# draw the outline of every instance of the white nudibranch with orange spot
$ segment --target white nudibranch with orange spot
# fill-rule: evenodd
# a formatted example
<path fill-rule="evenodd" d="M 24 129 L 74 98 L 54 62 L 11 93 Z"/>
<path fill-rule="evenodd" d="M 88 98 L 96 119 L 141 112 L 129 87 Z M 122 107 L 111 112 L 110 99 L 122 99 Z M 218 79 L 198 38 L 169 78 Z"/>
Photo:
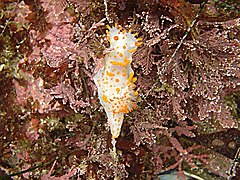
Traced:
<path fill-rule="evenodd" d="M 136 51 L 136 48 L 142 44 L 141 39 L 134 37 L 138 34 L 131 34 L 131 28 L 128 33 L 120 27 L 116 23 L 114 27 L 108 26 L 107 36 L 110 43 L 110 52 L 107 53 L 104 58 L 103 66 L 96 74 L 93 79 L 98 89 L 98 95 L 101 103 L 107 115 L 109 125 L 111 130 L 112 138 L 114 139 L 118 137 L 120 133 L 124 117 L 124 114 L 129 112 L 136 108 L 136 99 L 138 92 L 134 91 L 135 87 L 134 83 L 136 80 L 134 73 L 131 67 L 132 58 L 132 54 Z"/>

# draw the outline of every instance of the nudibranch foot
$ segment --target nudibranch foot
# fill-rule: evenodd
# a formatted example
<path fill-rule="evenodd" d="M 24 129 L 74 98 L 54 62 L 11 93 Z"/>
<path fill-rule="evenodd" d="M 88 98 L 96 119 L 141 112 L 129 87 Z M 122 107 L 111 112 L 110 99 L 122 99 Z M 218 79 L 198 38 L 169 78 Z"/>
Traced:
<path fill-rule="evenodd" d="M 113 146 L 111 153 L 112 156 L 115 162 L 118 162 L 118 158 L 116 150 L 116 139 L 114 138 L 112 138 L 112 142 L 111 142 Z"/>

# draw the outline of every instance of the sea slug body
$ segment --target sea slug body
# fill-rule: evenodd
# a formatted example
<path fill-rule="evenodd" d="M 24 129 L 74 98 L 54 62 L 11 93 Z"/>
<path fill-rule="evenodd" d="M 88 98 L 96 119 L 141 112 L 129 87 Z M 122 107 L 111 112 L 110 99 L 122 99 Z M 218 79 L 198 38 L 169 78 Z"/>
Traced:
<path fill-rule="evenodd" d="M 112 138 L 116 138 L 119 136 L 125 113 L 131 112 L 136 106 L 136 98 L 138 94 L 135 90 L 135 86 L 134 82 L 137 80 L 131 67 L 132 58 L 132 54 L 136 51 L 137 47 L 142 44 L 141 39 L 134 37 L 138 34 L 131 34 L 131 28 L 128 32 L 115 24 L 115 27 L 108 26 L 107 37 L 110 43 L 110 52 L 107 53 L 104 58 L 103 66 L 96 74 L 93 79 L 98 89 L 98 95 L 101 103 L 107 115 L 109 125 L 111 130 Z"/>

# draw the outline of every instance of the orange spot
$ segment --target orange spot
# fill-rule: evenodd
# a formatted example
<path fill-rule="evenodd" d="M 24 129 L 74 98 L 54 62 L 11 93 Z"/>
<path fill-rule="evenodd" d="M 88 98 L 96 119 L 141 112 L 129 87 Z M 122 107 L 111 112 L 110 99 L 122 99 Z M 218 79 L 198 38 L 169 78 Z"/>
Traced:
<path fill-rule="evenodd" d="M 127 76 L 126 69 L 127 68 L 123 68 L 122 71 L 122 76 L 125 76 L 123 77 Z"/>
<path fill-rule="evenodd" d="M 119 79 L 117 78 L 114 80 L 117 82 L 119 82 Z"/>
<path fill-rule="evenodd" d="M 134 75 L 134 73 L 132 71 L 129 76 L 129 79 L 127 80 L 132 80 L 132 79 Z"/>
<path fill-rule="evenodd" d="M 119 93 L 120 92 L 120 88 L 116 88 L 116 92 Z"/>
<path fill-rule="evenodd" d="M 135 42 L 135 46 L 139 46 L 143 44 L 143 42 Z"/>
<path fill-rule="evenodd" d="M 134 93 L 135 96 L 138 96 L 138 92 L 136 90 Z"/>
<path fill-rule="evenodd" d="M 126 49 L 126 45 L 123 45 L 123 49 Z"/>
<path fill-rule="evenodd" d="M 126 104 L 125 104 L 120 108 L 119 109 L 117 113 L 128 113 L 129 112 L 128 108 Z"/>
<path fill-rule="evenodd" d="M 139 33 L 135 33 L 134 36 L 138 36 Z"/>
<path fill-rule="evenodd" d="M 115 56 L 114 54 L 114 58 L 117 58 L 116 54 Z"/>
<path fill-rule="evenodd" d="M 118 76 L 120 73 L 120 71 L 117 71 Z"/>
<path fill-rule="evenodd" d="M 126 62 L 121 62 L 115 61 L 111 61 L 109 62 L 113 65 L 125 67 L 127 65 Z"/>
<path fill-rule="evenodd" d="M 114 138 L 114 139 L 118 138 L 118 135 L 113 135 L 112 138 Z M 114 132 L 116 131 L 112 131 Z M 114 134 L 116 133 L 112 133 Z"/>
<path fill-rule="evenodd" d="M 123 54 L 121 53 L 118 54 L 120 55 L 118 56 L 123 57 Z"/>
<path fill-rule="evenodd" d="M 130 63 L 130 60 L 126 58 L 124 58 L 124 61 L 126 65 Z"/>
<path fill-rule="evenodd" d="M 121 66 L 121 62 L 115 61 L 110 61 L 110 62 L 112 65 Z"/>
<path fill-rule="evenodd" d="M 131 84 L 132 78 L 133 80 L 134 73 L 132 71 L 129 76 L 128 81 L 125 83 L 130 84 Z"/>
<path fill-rule="evenodd" d="M 109 102 L 107 97 L 104 93 L 102 97 L 102 98 L 105 102 Z"/>
<path fill-rule="evenodd" d="M 111 72 L 108 72 L 108 70 L 106 74 L 111 77 L 115 76 L 115 74 Z"/>
<path fill-rule="evenodd" d="M 136 109 L 136 104 L 132 102 L 133 109 Z"/>
<path fill-rule="evenodd" d="M 136 82 L 137 80 L 137 78 L 135 76 L 133 79 L 132 77 L 132 82 Z"/>
<path fill-rule="evenodd" d="M 111 30 L 110 29 L 112 28 L 108 25 L 106 25 L 107 29 Z"/>
<path fill-rule="evenodd" d="M 115 41 L 119 40 L 119 37 L 118 36 L 114 36 L 114 40 L 117 40 Z"/>
<path fill-rule="evenodd" d="M 127 51 L 130 53 L 132 53 L 136 51 L 136 49 L 134 48 Z"/>

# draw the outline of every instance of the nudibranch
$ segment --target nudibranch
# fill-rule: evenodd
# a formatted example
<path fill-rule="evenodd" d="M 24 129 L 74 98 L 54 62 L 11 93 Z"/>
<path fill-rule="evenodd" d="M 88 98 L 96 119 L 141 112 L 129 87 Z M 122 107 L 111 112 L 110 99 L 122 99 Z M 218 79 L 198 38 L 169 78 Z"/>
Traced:
<path fill-rule="evenodd" d="M 100 102 L 104 109 L 107 115 L 108 121 L 113 139 L 118 138 L 124 118 L 124 114 L 132 111 L 136 106 L 136 100 L 138 93 L 135 89 L 136 87 L 134 83 L 137 79 L 134 75 L 134 73 L 131 67 L 132 57 L 138 46 L 142 45 L 141 38 L 136 38 L 137 34 L 131 34 L 131 28 L 128 32 L 122 29 L 123 28 L 117 24 L 113 27 L 107 26 L 107 37 L 110 44 L 110 48 L 109 52 L 105 55 L 102 68 L 101 67 L 93 78 L 98 90 L 98 95 Z"/>

